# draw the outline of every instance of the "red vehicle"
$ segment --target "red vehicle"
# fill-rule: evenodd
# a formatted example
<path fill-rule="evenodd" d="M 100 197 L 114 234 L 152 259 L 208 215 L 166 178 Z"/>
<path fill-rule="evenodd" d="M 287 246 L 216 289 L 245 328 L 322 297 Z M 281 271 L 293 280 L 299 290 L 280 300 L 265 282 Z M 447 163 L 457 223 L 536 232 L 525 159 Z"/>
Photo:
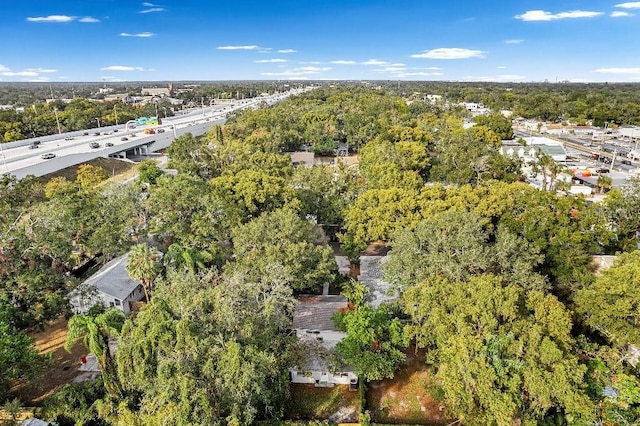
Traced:
<path fill-rule="evenodd" d="M 148 128 L 144 130 L 144 133 L 147 134 L 154 134 L 156 133 L 154 129 Z"/>

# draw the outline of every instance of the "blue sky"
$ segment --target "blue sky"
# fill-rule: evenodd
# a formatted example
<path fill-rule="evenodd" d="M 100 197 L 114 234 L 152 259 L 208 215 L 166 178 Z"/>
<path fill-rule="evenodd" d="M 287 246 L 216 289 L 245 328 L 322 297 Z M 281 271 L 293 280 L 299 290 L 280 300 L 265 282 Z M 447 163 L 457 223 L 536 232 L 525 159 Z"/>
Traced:
<path fill-rule="evenodd" d="M 9 81 L 260 80 L 309 79 L 503 81 L 640 81 L 640 1 L 462 0 L 225 0 L 173 0 L 146 2 L 125 0 L 0 0 L 0 38 L 4 41 L 0 54 L 0 81 Z"/>

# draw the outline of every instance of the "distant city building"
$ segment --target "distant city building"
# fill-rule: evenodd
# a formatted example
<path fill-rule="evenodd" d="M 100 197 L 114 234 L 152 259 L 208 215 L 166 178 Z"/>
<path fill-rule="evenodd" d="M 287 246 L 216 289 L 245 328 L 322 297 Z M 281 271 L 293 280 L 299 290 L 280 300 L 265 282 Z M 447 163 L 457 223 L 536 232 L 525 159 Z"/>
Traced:
<path fill-rule="evenodd" d="M 168 87 L 164 88 L 141 88 L 141 96 L 146 96 L 169 97 L 173 95 L 173 84 L 169 82 Z"/>
<path fill-rule="evenodd" d="M 549 134 L 558 135 L 593 135 L 596 130 L 593 126 L 579 126 L 556 124 L 545 124 L 540 127 L 540 132 Z"/>

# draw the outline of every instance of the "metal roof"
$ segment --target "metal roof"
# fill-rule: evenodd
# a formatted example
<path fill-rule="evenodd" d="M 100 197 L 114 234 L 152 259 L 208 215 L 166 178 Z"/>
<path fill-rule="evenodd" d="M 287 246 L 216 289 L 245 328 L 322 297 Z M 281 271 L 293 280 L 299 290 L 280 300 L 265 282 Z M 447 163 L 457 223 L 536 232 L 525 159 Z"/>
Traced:
<path fill-rule="evenodd" d="M 342 308 L 347 307 L 347 301 L 346 297 L 338 295 L 333 295 L 323 296 L 317 295 L 315 296 L 302 296 L 298 298 L 298 304 L 293 316 L 293 328 L 299 330 L 305 329 L 309 330 L 338 331 L 331 317 Z"/>
<path fill-rule="evenodd" d="M 139 282 L 130 278 L 126 269 L 126 265 L 128 257 L 128 253 L 112 260 L 106 264 L 96 273 L 86 280 L 75 289 L 72 294 L 90 287 L 95 287 L 100 292 L 118 299 L 123 300 L 133 292 L 140 284 Z"/>

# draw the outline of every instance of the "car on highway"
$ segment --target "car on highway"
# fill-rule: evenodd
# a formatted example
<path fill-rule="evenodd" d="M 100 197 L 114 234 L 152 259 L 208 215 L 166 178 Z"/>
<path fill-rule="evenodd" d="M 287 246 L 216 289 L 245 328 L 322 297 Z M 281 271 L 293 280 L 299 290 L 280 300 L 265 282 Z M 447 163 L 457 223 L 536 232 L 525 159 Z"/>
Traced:
<path fill-rule="evenodd" d="M 51 159 L 56 157 L 56 154 L 52 153 L 44 153 L 46 154 L 42 154 L 41 157 L 43 159 Z"/>
<path fill-rule="evenodd" d="M 123 136 L 123 137 L 120 138 L 121 141 L 128 141 L 128 138 Z"/>
<path fill-rule="evenodd" d="M 136 135 L 137 134 L 133 133 L 128 136 L 132 137 L 136 137 Z"/>
<path fill-rule="evenodd" d="M 165 129 L 157 129 L 157 133 L 164 133 L 165 131 Z"/>
<path fill-rule="evenodd" d="M 112 147 L 114 144 L 110 142 L 108 142 L 104 144 L 106 145 L 104 146 L 108 147 Z"/>
<path fill-rule="evenodd" d="M 95 149 L 100 147 L 100 144 L 96 142 L 93 142 L 89 144 L 90 148 Z"/>
<path fill-rule="evenodd" d="M 90 134 L 87 132 L 83 132 L 83 136 L 87 136 Z"/>
<path fill-rule="evenodd" d="M 627 165 L 632 165 L 632 161 L 628 159 L 624 159 L 620 161 L 622 162 L 620 163 Z"/>
<path fill-rule="evenodd" d="M 34 149 L 39 148 L 39 143 L 40 142 L 36 143 L 35 142 L 30 145 L 29 144 L 29 149 Z"/>
<path fill-rule="evenodd" d="M 611 171 L 607 168 L 600 168 L 596 170 L 597 173 L 602 174 L 608 173 Z"/>
<path fill-rule="evenodd" d="M 65 137 L 64 140 L 66 141 L 70 141 L 74 139 L 73 137 L 69 136 L 67 137 Z"/>
<path fill-rule="evenodd" d="M 100 136 L 100 132 L 95 132 L 94 131 L 93 136 Z"/>

